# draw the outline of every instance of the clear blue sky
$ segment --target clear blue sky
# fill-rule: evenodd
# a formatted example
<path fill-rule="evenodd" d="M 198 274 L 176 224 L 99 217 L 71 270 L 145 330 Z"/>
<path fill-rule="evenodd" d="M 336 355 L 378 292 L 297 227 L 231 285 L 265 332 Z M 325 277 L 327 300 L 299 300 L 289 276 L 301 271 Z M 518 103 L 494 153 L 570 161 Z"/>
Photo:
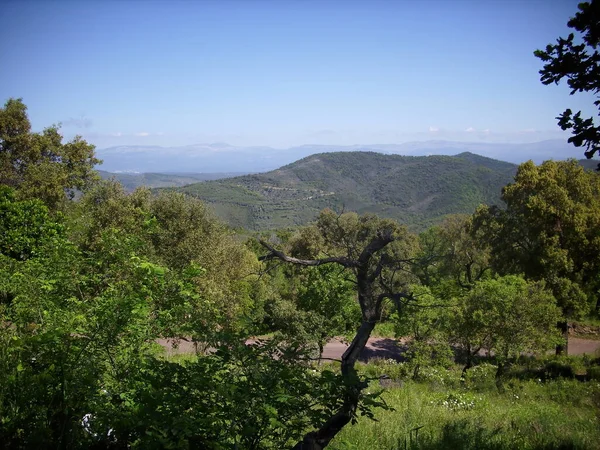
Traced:
<path fill-rule="evenodd" d="M 25 1 L 0 3 L 1 102 L 10 97 L 23 97 L 35 130 L 60 121 L 66 138 L 78 133 L 99 147 L 127 144 L 174 145 L 221 141 L 237 145 L 287 146 L 308 143 L 342 144 L 361 143 L 397 143 L 418 139 L 533 141 L 560 136 L 554 117 L 568 107 L 589 109 L 589 98 L 569 97 L 566 86 L 543 86 L 539 81 L 540 62 L 532 53 L 567 32 L 566 22 L 576 11 L 577 0 L 312 1 L 308 0 L 166 1 Z"/>

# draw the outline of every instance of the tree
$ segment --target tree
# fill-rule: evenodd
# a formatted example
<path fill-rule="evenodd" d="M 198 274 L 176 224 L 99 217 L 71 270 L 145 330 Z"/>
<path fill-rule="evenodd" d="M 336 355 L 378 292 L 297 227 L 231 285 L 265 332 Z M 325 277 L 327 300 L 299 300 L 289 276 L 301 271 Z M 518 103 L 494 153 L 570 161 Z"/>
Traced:
<path fill-rule="evenodd" d="M 542 83 L 546 85 L 553 83 L 558 84 L 562 79 L 566 79 L 572 95 L 578 92 L 592 93 L 597 99 L 593 104 L 600 110 L 600 55 L 597 48 L 600 43 L 600 1 L 594 0 L 578 4 L 579 11 L 568 22 L 568 26 L 580 34 L 576 39 L 574 33 L 570 33 L 567 38 L 558 38 L 556 44 L 548 44 L 545 50 L 536 50 L 533 54 L 545 63 L 540 72 Z M 585 155 L 588 159 L 593 157 L 600 149 L 600 127 L 595 125 L 593 117 L 583 119 L 581 111 L 574 114 L 571 109 L 566 109 L 561 115 L 557 117 L 559 126 L 564 130 L 571 130 L 572 135 L 567 141 L 578 147 L 585 147 Z"/>
<path fill-rule="evenodd" d="M 294 342 L 273 341 L 247 347 L 245 336 L 231 332 L 230 317 L 220 313 L 216 300 L 221 294 L 210 279 L 203 287 L 203 276 L 219 277 L 218 265 L 209 276 L 197 263 L 204 260 L 219 263 L 220 249 L 231 245 L 230 236 L 213 230 L 196 203 L 177 209 L 179 197 L 162 199 L 161 215 L 151 216 L 131 205 L 152 209 L 142 195 L 117 197 L 109 184 L 107 193 L 99 186 L 88 195 L 107 199 L 95 206 L 130 215 L 131 221 L 119 216 L 110 222 L 104 210 L 84 209 L 86 216 L 78 221 L 71 217 L 67 224 L 78 229 L 63 230 L 40 201 L 3 199 L 0 210 L 8 212 L 6 223 L 13 226 L 23 211 L 33 212 L 33 230 L 27 221 L 4 236 L 0 249 L 0 293 L 11 301 L 0 301 L 0 442 L 7 448 L 247 448 L 284 449 L 302 436 L 306 429 L 320 423 L 342 406 L 344 387 L 340 376 L 327 370 L 317 373 L 306 363 L 307 352 Z M 184 363 L 166 359 L 155 341 L 160 337 L 175 338 L 190 335 L 211 345 L 216 351 Z M 181 230 L 184 247 L 167 253 L 159 241 L 154 248 L 149 243 L 157 232 L 179 229 L 168 221 L 188 218 L 183 225 L 194 225 L 198 230 Z M 226 271 L 220 274 L 222 285 L 233 283 Z M 105 228 L 100 230 L 96 222 L 106 219 Z M 202 237 L 205 247 L 193 242 Z M 73 243 L 68 236 L 80 239 Z"/>
<path fill-rule="evenodd" d="M 225 326 L 235 328 L 245 325 L 245 315 L 251 307 L 251 288 L 252 274 L 257 272 L 257 258 L 235 239 L 232 232 L 211 213 L 201 201 L 178 193 L 162 192 L 153 196 L 148 189 L 141 188 L 130 194 L 126 193 L 121 185 L 114 181 L 101 182 L 82 197 L 72 212 L 71 223 L 72 237 L 83 249 L 94 252 L 101 251 L 104 241 L 104 232 L 108 229 L 117 229 L 140 240 L 140 254 L 182 275 L 191 265 L 202 268 L 202 273 L 194 278 L 196 283 L 195 291 L 204 298 L 210 298 L 214 315 L 211 325 L 217 328 Z"/>
<path fill-rule="evenodd" d="M 0 185 L 0 253 L 17 260 L 24 260 L 34 256 L 39 256 L 44 248 L 51 240 L 64 234 L 64 228 L 62 224 L 50 220 L 48 208 L 38 199 L 17 201 L 14 189 Z"/>
<path fill-rule="evenodd" d="M 67 443 L 75 442 L 84 448 L 87 436 L 79 423 L 85 414 L 96 409 L 94 405 L 106 383 L 124 377 L 139 364 L 141 358 L 152 353 L 160 310 L 150 292 L 160 299 L 178 297 L 181 303 L 187 300 L 175 283 L 164 283 L 160 268 L 135 256 L 136 241 L 107 230 L 105 251 L 86 256 L 64 237 L 53 239 L 36 256 L 16 262 L 4 254 L 0 255 L 0 291 L 9 293 L 13 301 L 0 307 L 0 387 L 0 414 L 3 418 L 0 428 L 0 439 L 10 448 L 68 448 Z"/>
<path fill-rule="evenodd" d="M 578 318 L 590 312 L 590 306 L 598 300 L 600 257 L 600 178 L 596 175 L 586 171 L 575 161 L 549 161 L 537 166 L 530 161 L 519 166 L 514 182 L 503 188 L 502 199 L 506 205 L 506 209 L 482 207 L 474 215 L 474 230 L 482 234 L 491 246 L 492 264 L 497 272 L 503 274 L 524 274 L 528 279 L 543 280 L 556 298 L 567 320 Z M 561 324 L 566 339 L 567 322 Z"/>
<path fill-rule="evenodd" d="M 286 266 L 280 268 L 285 271 L 285 283 L 279 285 L 280 295 L 269 300 L 265 307 L 267 315 L 265 318 L 269 326 L 269 331 L 277 330 L 296 340 L 303 341 L 308 345 L 316 345 L 321 356 L 324 346 L 331 338 L 338 336 L 344 336 L 355 331 L 355 327 L 360 317 L 360 308 L 357 301 L 354 286 L 346 277 L 343 268 L 332 265 L 324 265 L 313 267 Z"/>
<path fill-rule="evenodd" d="M 344 335 L 355 330 L 355 326 L 360 316 L 360 311 L 352 283 L 345 278 L 340 268 L 329 265 L 308 268 L 305 280 L 299 286 L 297 304 L 301 310 L 314 314 L 318 319 L 318 326 L 313 331 L 317 338 L 320 355 L 323 353 L 323 349 L 328 340 L 336 336 Z"/>
<path fill-rule="evenodd" d="M 84 190 L 99 177 L 92 168 L 100 162 L 94 155 L 94 146 L 90 145 L 78 136 L 64 144 L 57 125 L 49 127 L 40 133 L 31 132 L 31 125 L 27 115 L 27 109 L 21 99 L 9 99 L 0 110 L 0 183 L 17 189 L 19 197 L 27 199 L 38 198 L 45 202 L 50 208 L 55 209 L 67 198 L 73 198 L 75 190 Z"/>
<path fill-rule="evenodd" d="M 458 320 L 455 324 L 456 342 L 483 348 L 494 353 L 498 366 L 496 374 L 496 383 L 499 390 L 503 390 L 503 378 L 507 365 L 523 352 L 538 352 L 546 350 L 560 340 L 555 325 L 561 315 L 556 305 L 556 301 L 551 292 L 545 289 L 544 283 L 529 283 L 519 276 L 510 275 L 502 277 L 478 282 L 464 297 L 459 306 Z"/>
<path fill-rule="evenodd" d="M 485 241 L 479 233 L 473 229 L 472 216 L 464 215 L 451 215 L 446 217 L 440 225 L 435 226 L 420 234 L 419 238 L 421 250 L 419 254 L 418 274 L 422 283 L 431 288 L 445 290 L 449 287 L 447 281 L 452 280 L 458 289 L 468 289 L 477 281 L 486 275 L 490 269 L 489 250 L 486 246 Z M 441 292 L 435 294 L 448 296 Z"/>
<path fill-rule="evenodd" d="M 319 216 L 316 224 L 304 233 L 310 240 L 302 240 L 297 243 L 295 251 L 300 257 L 286 254 L 264 240 L 260 242 L 269 252 L 260 259 L 264 261 L 278 260 L 302 266 L 319 266 L 327 264 L 335 264 L 344 268 L 352 277 L 356 287 L 361 313 L 361 322 L 356 334 L 342 357 L 341 372 L 345 385 L 342 405 L 316 430 L 308 433 L 294 448 L 304 450 L 323 449 L 345 425 L 354 419 L 361 399 L 361 392 L 366 385 L 357 375 L 355 365 L 376 323 L 380 320 L 384 300 L 389 299 L 399 304 L 408 296 L 407 284 L 417 280 L 409 271 L 417 245 L 416 239 L 403 227 L 391 220 L 369 215 L 358 216 L 354 213 L 337 214 L 330 210 L 323 210 Z"/>
<path fill-rule="evenodd" d="M 406 354 L 413 370 L 413 379 L 417 379 L 423 366 L 435 365 L 440 366 L 446 365 L 452 360 L 452 352 L 448 342 L 446 330 L 449 317 L 450 303 L 434 296 L 427 286 L 415 285 L 410 287 L 412 300 L 404 304 L 401 310 L 391 316 L 395 319 L 395 329 L 397 337 L 409 337 Z"/>

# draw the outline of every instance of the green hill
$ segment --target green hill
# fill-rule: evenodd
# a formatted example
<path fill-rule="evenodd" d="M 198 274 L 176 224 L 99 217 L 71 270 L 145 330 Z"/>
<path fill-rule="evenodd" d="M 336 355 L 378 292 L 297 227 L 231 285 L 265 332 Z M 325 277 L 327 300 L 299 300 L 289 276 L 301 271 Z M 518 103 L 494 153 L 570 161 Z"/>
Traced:
<path fill-rule="evenodd" d="M 579 162 L 584 168 L 588 170 L 597 171 L 600 161 L 597 159 L 583 159 L 579 160 Z"/>
<path fill-rule="evenodd" d="M 498 204 L 502 187 L 512 180 L 517 165 L 466 153 L 455 156 L 410 156 L 388 155 L 371 152 L 338 152 L 312 155 L 270 172 L 194 184 L 177 188 L 177 190 L 200 198 L 212 205 L 218 215 L 232 226 L 255 230 L 265 230 L 305 224 L 315 219 L 319 211 L 326 207 L 341 211 L 372 212 L 381 216 L 394 218 L 418 230 L 438 221 L 448 213 L 472 213 L 480 203 Z"/>

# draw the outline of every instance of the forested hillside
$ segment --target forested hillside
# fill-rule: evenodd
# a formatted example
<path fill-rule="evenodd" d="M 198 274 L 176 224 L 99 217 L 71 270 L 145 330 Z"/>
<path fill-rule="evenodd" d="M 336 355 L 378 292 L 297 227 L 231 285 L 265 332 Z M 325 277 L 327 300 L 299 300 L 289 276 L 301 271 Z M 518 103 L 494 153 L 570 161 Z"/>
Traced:
<path fill-rule="evenodd" d="M 600 450 L 600 177 L 594 157 L 600 154 L 600 124 L 586 112 L 563 109 L 561 94 L 546 98 L 532 75 L 516 69 L 531 66 L 527 56 L 570 7 L 557 2 L 435 2 L 353 2 L 343 9 L 338 2 L 143 2 L 117 2 L 0 2 L 4 39 L 0 113 L 0 450 Z M 574 31 L 533 53 L 541 60 L 540 82 L 568 88 L 600 111 L 600 0 L 589 0 L 566 24 Z M 182 174 L 185 170 L 240 173 L 229 179 L 214 179 L 228 174 Z M 561 131 L 546 128 L 555 118 Z M 480 155 L 520 162 L 518 166 Z M 21 94 L 32 107 L 31 120 Z M 98 168 L 130 173 L 106 174 Z"/>
<path fill-rule="evenodd" d="M 569 356 L 569 322 L 598 319 L 600 279 L 600 177 L 574 161 L 527 162 L 517 167 L 475 155 L 411 158 L 358 152 L 312 156 L 270 173 L 192 185 L 225 198 L 234 194 L 239 207 L 253 202 L 266 209 L 270 203 L 302 208 L 296 217 L 310 221 L 314 200 L 345 202 L 346 211 L 322 209 L 310 225 L 260 233 L 234 232 L 200 200 L 177 191 L 140 188 L 128 193 L 117 180 L 101 180 L 94 168 L 99 163 L 92 146 L 79 137 L 64 143 L 57 126 L 33 133 L 23 101 L 10 98 L 0 110 L 0 443 L 7 449 L 109 449 L 120 448 L 246 450 L 373 448 L 389 450 L 530 448 L 535 450 L 597 448 L 600 358 Z M 401 222 L 380 215 L 407 210 L 425 222 L 457 208 L 473 209 L 484 201 L 472 214 L 450 215 L 417 235 Z M 389 338 L 378 350 L 387 359 L 372 359 L 365 351 L 374 333 Z M 325 346 L 335 337 L 348 343 L 335 359 L 325 356 Z M 406 436 L 421 428 L 420 441 L 407 443 Z M 373 418 L 382 418 L 388 423 L 376 432 Z M 363 213 L 374 205 L 381 214 Z"/>
<path fill-rule="evenodd" d="M 271 172 L 189 185 L 178 189 L 208 202 L 220 217 L 232 226 L 255 230 L 266 230 L 305 224 L 315 219 L 321 209 L 327 207 L 340 211 L 368 212 L 398 220 L 417 230 L 439 221 L 445 214 L 460 213 L 472 213 L 479 204 L 499 204 L 502 186 L 510 182 L 516 171 L 516 165 L 466 153 L 453 156 L 429 156 L 415 157 L 381 154 L 373 152 L 336 152 L 313 155 Z"/>

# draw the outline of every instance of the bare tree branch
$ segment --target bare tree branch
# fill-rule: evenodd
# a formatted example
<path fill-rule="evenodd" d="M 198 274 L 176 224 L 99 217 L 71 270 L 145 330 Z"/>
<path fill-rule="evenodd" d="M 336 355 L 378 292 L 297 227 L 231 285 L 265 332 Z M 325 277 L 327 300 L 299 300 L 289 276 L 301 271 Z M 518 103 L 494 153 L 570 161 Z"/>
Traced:
<path fill-rule="evenodd" d="M 259 257 L 259 261 L 267 261 L 277 259 L 293 264 L 305 266 L 317 266 L 325 264 L 335 263 L 349 268 L 356 267 L 360 264 L 356 261 L 346 257 L 333 257 L 309 260 L 291 257 L 273 247 L 269 244 L 260 239 L 259 243 L 269 250 L 269 254 Z"/>

